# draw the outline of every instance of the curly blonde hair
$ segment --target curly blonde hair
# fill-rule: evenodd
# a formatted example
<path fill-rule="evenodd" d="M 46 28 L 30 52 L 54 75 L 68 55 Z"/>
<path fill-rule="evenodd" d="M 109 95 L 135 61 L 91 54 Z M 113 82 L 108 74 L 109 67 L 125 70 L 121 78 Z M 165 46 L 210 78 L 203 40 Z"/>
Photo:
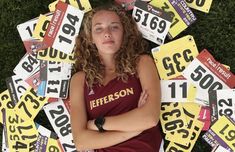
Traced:
<path fill-rule="evenodd" d="M 128 75 L 136 74 L 137 69 L 136 69 L 138 61 L 138 57 L 146 51 L 144 49 L 148 48 L 147 43 L 143 38 L 141 34 L 138 30 L 137 26 L 134 20 L 131 15 L 124 11 L 124 9 L 117 5 L 113 4 L 109 4 L 104 6 L 98 7 L 89 12 L 85 14 L 81 27 L 80 32 L 76 39 L 75 50 L 76 61 L 75 66 L 75 71 L 81 71 L 85 72 L 87 84 L 90 89 L 95 83 L 101 84 L 104 76 L 104 70 L 105 68 L 101 61 L 99 57 L 97 48 L 92 42 L 92 38 L 91 31 L 92 25 L 91 21 L 95 13 L 101 10 L 114 11 L 120 18 L 121 22 L 123 26 L 123 41 L 119 51 L 117 51 L 114 57 L 115 61 L 115 71 L 118 78 L 125 82 L 128 80 Z"/>

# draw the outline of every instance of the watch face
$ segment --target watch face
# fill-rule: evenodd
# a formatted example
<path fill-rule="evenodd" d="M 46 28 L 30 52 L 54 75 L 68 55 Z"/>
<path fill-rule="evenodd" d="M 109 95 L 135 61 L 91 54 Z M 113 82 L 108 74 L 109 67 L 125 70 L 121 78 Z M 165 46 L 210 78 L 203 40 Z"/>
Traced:
<path fill-rule="evenodd" d="M 106 120 L 102 117 L 98 117 L 95 121 L 95 123 L 100 124 L 98 125 L 103 125 L 105 121 Z"/>

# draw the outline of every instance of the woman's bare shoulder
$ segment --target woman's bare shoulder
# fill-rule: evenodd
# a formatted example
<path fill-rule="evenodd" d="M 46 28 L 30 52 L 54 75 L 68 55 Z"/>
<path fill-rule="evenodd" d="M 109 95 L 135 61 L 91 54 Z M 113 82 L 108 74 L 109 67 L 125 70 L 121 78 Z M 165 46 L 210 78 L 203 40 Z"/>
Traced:
<path fill-rule="evenodd" d="M 78 83 L 82 84 L 80 83 L 84 83 L 85 79 L 85 72 L 81 71 L 78 72 L 75 73 L 75 75 L 74 73 L 71 79 L 71 83 L 73 84 L 74 83 L 78 84 Z"/>
<path fill-rule="evenodd" d="M 157 74 L 158 73 L 157 68 L 154 62 L 154 60 L 151 56 L 147 54 L 148 55 L 141 55 L 139 58 L 137 65 L 137 72 L 139 76 L 145 77 L 149 77 Z"/>
<path fill-rule="evenodd" d="M 153 58 L 149 55 L 147 54 L 143 54 L 145 55 L 140 55 L 139 57 L 138 64 L 140 65 L 142 64 L 147 65 L 155 63 L 154 62 Z"/>

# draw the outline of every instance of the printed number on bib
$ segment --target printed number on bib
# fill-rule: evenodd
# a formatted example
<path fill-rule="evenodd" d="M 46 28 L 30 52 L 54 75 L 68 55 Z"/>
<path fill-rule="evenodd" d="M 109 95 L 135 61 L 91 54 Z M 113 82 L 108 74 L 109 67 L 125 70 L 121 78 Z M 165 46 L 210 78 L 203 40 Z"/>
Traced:
<path fill-rule="evenodd" d="M 160 9 L 146 3 L 139 0 L 138 0 L 135 2 L 135 6 L 134 6 L 132 15 L 135 20 L 137 23 L 139 29 L 143 35 L 143 37 L 155 43 L 160 45 L 164 43 L 165 38 L 169 30 L 171 23 L 172 18 L 169 14 L 164 12 Z"/>
<path fill-rule="evenodd" d="M 185 0 L 185 1 L 188 5 L 190 7 L 203 12 L 208 13 L 209 11 L 213 0 Z"/>
<path fill-rule="evenodd" d="M 68 111 L 62 99 L 57 102 L 54 102 L 44 106 L 44 110 L 51 124 L 58 136 L 62 146 L 65 151 L 72 151 L 76 149 L 74 145 L 72 136 L 70 120 L 70 116 Z"/>
<path fill-rule="evenodd" d="M 178 130 L 186 126 L 187 126 L 187 124 L 185 116 L 183 110 L 182 105 L 176 102 L 171 102 L 173 103 L 162 103 L 161 106 L 161 110 L 160 119 L 162 126 L 163 132 L 170 132 Z"/>

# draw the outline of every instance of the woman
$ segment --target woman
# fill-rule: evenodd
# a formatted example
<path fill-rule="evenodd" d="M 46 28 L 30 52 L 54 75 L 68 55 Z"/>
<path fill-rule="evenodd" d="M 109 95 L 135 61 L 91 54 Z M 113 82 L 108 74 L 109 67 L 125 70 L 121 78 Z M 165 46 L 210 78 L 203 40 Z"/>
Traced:
<path fill-rule="evenodd" d="M 93 10 L 85 15 L 79 36 L 77 37 L 75 50 L 77 55 L 76 68 L 78 72 L 73 75 L 70 86 L 71 116 L 71 122 L 73 138 L 76 148 L 80 151 L 89 149 L 93 149 L 98 152 L 106 151 L 107 152 L 129 152 L 133 151 L 144 152 L 155 152 L 159 150 L 161 139 L 158 123 L 160 110 L 160 90 L 159 79 L 157 74 L 157 70 L 151 57 L 147 55 L 142 55 L 146 46 L 142 38 L 132 17 L 127 15 L 121 8 L 113 5 L 108 5 Z"/>

